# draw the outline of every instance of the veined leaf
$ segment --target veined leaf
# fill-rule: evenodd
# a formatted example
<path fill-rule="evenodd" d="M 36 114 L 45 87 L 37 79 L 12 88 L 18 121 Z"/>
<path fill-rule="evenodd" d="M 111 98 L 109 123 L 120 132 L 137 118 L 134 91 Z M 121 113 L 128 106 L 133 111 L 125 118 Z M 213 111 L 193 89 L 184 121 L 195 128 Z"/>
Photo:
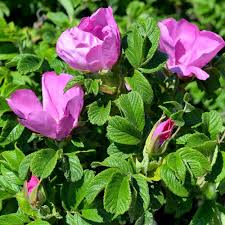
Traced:
<path fill-rule="evenodd" d="M 127 174 L 129 173 L 133 173 L 133 171 L 132 167 L 128 161 L 122 158 L 115 156 L 111 156 L 107 157 L 103 162 L 94 162 L 90 165 L 93 167 L 102 166 L 108 167 L 117 168 L 121 171 L 119 172 Z"/>
<path fill-rule="evenodd" d="M 19 139 L 24 130 L 24 126 L 20 125 L 22 124 L 17 124 L 11 131 L 6 138 L 5 136 L 3 141 L 2 139 L 2 142 L 0 142 L 0 145 L 3 146 L 7 145 L 13 142 L 14 142 Z"/>
<path fill-rule="evenodd" d="M 139 31 L 138 27 L 136 26 L 131 33 L 128 34 L 127 43 L 128 41 L 128 47 L 125 52 L 125 54 L 127 58 L 130 63 L 134 68 L 138 68 L 140 66 L 143 59 L 143 48 L 144 40 Z"/>
<path fill-rule="evenodd" d="M 134 75 L 131 77 L 126 77 L 125 79 L 127 83 L 128 83 L 132 90 L 138 92 L 141 96 L 144 102 L 148 104 L 152 104 L 151 103 L 153 99 L 153 91 L 151 86 L 147 79 L 142 75 L 139 71 L 135 70 Z"/>
<path fill-rule="evenodd" d="M 25 54 L 21 55 L 19 60 L 17 66 L 18 71 L 22 74 L 26 74 L 30 72 L 33 72 L 37 70 L 41 67 L 43 61 L 44 60 L 39 57 L 35 55 L 31 54 Z"/>
<path fill-rule="evenodd" d="M 133 174 L 133 177 L 136 181 L 138 185 L 139 189 L 139 193 L 142 199 L 143 203 L 143 209 L 146 210 L 148 209 L 150 202 L 150 198 L 148 184 L 144 176 L 139 174 L 135 174 L 134 176 Z"/>
<path fill-rule="evenodd" d="M 117 116 L 113 116 L 109 121 L 109 123 L 107 129 L 107 134 L 109 138 L 113 141 L 117 143 L 129 145 L 137 145 L 140 141 L 141 136 L 141 132 L 132 124 L 127 120 L 124 118 Z"/>
<path fill-rule="evenodd" d="M 127 94 L 122 94 L 116 101 L 117 106 L 121 109 L 125 116 L 129 121 L 131 123 L 136 127 L 137 127 L 141 133 L 145 125 L 145 121 L 144 108 L 143 102 L 141 96 L 136 92 L 133 91 Z"/>
<path fill-rule="evenodd" d="M 48 177 L 52 172 L 56 165 L 58 157 L 58 153 L 55 150 L 51 149 L 42 149 L 35 153 L 35 154 L 32 158 L 30 168 L 31 166 L 31 172 L 32 170 L 33 174 L 43 179 Z"/>
<path fill-rule="evenodd" d="M 111 107 L 111 101 L 109 101 L 105 108 L 102 104 L 100 107 L 96 101 L 89 105 L 88 112 L 88 117 L 91 123 L 94 124 L 98 124 L 96 125 L 101 126 L 109 119 Z"/>
<path fill-rule="evenodd" d="M 215 111 L 209 111 L 211 112 L 206 112 L 202 115 L 202 119 L 203 127 L 204 132 L 208 132 L 209 133 L 211 138 L 214 139 L 216 139 L 218 135 L 222 130 L 222 119 L 219 113 Z"/>
<path fill-rule="evenodd" d="M 151 213 L 148 211 L 144 212 L 144 214 L 136 221 L 135 225 L 153 225 L 155 224 L 154 221 L 152 213 Z"/>
<path fill-rule="evenodd" d="M 93 181 L 94 176 L 94 172 L 90 170 L 86 170 L 84 171 L 84 175 L 82 179 L 82 180 L 79 181 L 79 183 L 77 183 L 75 190 L 75 201 L 76 199 L 74 207 L 76 210 L 77 208 L 86 196 L 89 190 L 91 183 L 92 179 Z"/>
<path fill-rule="evenodd" d="M 46 221 L 44 221 L 39 219 L 37 220 L 36 220 L 28 224 L 29 225 L 49 225 L 51 224 Z"/>
<path fill-rule="evenodd" d="M 199 207 L 196 213 L 193 217 L 190 223 L 190 225 L 217 225 L 214 223 L 212 223 L 214 211 L 213 213 L 213 207 L 211 202 L 209 201 L 205 201 L 203 205 Z"/>
<path fill-rule="evenodd" d="M 142 21 L 140 28 L 140 29 L 144 36 L 147 36 L 150 42 L 151 42 L 151 46 L 146 57 L 146 59 L 144 63 L 141 65 L 144 65 L 150 61 L 156 51 L 158 47 L 160 35 L 160 31 L 158 25 L 157 26 L 157 22 L 154 18 L 150 18 L 150 19 Z"/>
<path fill-rule="evenodd" d="M 66 217 L 66 223 L 69 225 L 92 225 L 84 219 L 77 213 L 76 213 L 73 215 L 68 213 Z"/>
<path fill-rule="evenodd" d="M 104 195 L 104 207 L 106 211 L 116 215 L 114 216 L 117 216 L 127 212 L 131 203 L 131 193 L 129 181 L 130 177 L 129 176 L 125 176 L 119 173 L 115 173 L 117 174 L 114 174 L 111 180 L 106 187 Z"/>
<path fill-rule="evenodd" d="M 163 164 L 160 168 L 160 174 L 162 179 L 165 183 L 168 188 L 175 194 L 181 197 L 187 197 L 188 195 L 188 191 L 181 183 L 177 178 L 175 173 L 167 164 Z"/>
<path fill-rule="evenodd" d="M 19 168 L 19 166 L 21 162 L 24 158 L 25 156 L 21 150 L 17 149 L 10 151 L 5 151 L 1 153 L 1 156 L 4 158 L 5 162 L 5 164 L 3 161 L 4 164 L 12 170 L 17 172 Z"/>
<path fill-rule="evenodd" d="M 177 154 L 179 154 L 183 161 L 190 167 L 191 171 L 196 178 L 204 175 L 206 172 L 211 170 L 211 166 L 208 160 L 203 154 L 198 151 L 197 150 L 186 147 L 184 147 L 177 151 Z"/>
<path fill-rule="evenodd" d="M 29 222 L 30 221 L 28 217 L 26 215 L 18 213 L 11 213 L 13 214 L 9 214 L 0 216 L 0 224 L 5 225 L 13 225 L 11 224 L 20 225 L 24 225 L 24 224 Z"/>
<path fill-rule="evenodd" d="M 80 161 L 78 157 L 73 153 L 67 153 L 66 155 L 68 156 L 70 171 L 70 178 L 72 182 L 74 182 L 80 180 L 83 174 L 83 169 L 80 163 Z"/>
<path fill-rule="evenodd" d="M 111 179 L 111 178 L 114 174 L 114 173 L 118 172 L 118 169 L 114 168 L 109 168 L 105 170 L 104 170 L 95 176 L 91 182 L 90 186 L 87 193 L 86 197 L 85 197 L 87 201 L 89 204 L 93 202 L 97 195 L 104 189 Z"/>

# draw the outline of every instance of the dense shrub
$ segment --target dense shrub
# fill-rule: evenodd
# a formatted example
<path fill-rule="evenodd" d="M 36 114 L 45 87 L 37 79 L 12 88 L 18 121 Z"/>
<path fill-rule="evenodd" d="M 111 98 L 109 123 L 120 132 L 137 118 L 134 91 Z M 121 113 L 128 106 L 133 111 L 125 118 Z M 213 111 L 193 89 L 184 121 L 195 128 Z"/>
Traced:
<path fill-rule="evenodd" d="M 224 76 L 225 70 L 224 39 L 225 34 L 224 21 L 224 1 L 215 1 L 193 0 L 189 1 L 173 0 L 158 1 L 154 0 L 139 1 L 123 0 L 96 1 L 84 0 L 32 1 L 6 0 L 0 2 L 0 204 L 0 225 L 37 225 L 58 224 L 81 225 L 97 224 L 172 225 L 225 225 L 224 195 L 225 191 L 224 115 L 225 103 L 225 85 Z"/>

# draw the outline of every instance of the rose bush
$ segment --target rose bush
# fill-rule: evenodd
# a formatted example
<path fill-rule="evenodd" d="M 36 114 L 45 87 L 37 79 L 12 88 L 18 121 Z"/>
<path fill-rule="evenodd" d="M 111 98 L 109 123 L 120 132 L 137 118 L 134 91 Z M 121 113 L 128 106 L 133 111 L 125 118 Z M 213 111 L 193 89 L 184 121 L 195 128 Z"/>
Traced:
<path fill-rule="evenodd" d="M 225 162 L 224 145 L 225 129 L 224 125 L 225 93 L 224 70 L 225 72 L 224 39 L 215 30 L 201 29 L 190 19 L 156 18 L 151 15 L 159 15 L 157 8 L 151 10 L 151 1 L 111 1 L 112 7 L 103 2 L 62 0 L 56 2 L 41 3 L 33 6 L 37 8 L 37 19 L 33 26 L 20 27 L 20 21 L 11 22 L 12 17 L 7 18 L 7 2 L 1 4 L 0 17 L 0 208 L 0 225 L 38 225 L 57 224 L 80 225 L 110 224 L 157 225 L 224 225 Z"/>

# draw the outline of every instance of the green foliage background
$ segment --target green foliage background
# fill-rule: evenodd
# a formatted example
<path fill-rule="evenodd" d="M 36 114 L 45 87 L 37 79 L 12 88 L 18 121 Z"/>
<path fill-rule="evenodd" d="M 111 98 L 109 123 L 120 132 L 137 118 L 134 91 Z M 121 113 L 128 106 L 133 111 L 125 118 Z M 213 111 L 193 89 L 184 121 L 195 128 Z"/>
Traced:
<path fill-rule="evenodd" d="M 187 82 L 180 80 L 165 69 L 166 56 L 157 51 L 159 36 L 157 21 L 163 18 L 172 17 L 179 19 L 183 17 L 199 25 L 201 29 L 211 30 L 225 37 L 225 5 L 223 0 L 185 0 L 148 0 L 144 1 L 114 0 L 107 1 L 75 0 L 28 0 L 0 1 L 0 167 L 0 225 L 20 225 L 24 224 L 37 225 L 58 224 L 81 225 L 100 224 L 171 225 L 225 225 L 224 195 L 225 191 L 225 158 L 223 137 L 225 117 L 225 62 L 224 49 L 205 69 L 212 76 L 206 81 L 191 80 Z M 13 91 L 22 88 L 32 89 L 41 97 L 41 73 L 54 69 L 57 73 L 66 72 L 75 76 L 65 89 L 69 88 L 78 83 L 85 88 L 85 107 L 81 116 L 79 128 L 75 129 L 71 138 L 60 143 L 34 134 L 17 123 L 17 119 L 6 104 L 6 100 Z M 122 55 L 119 62 L 110 72 L 103 74 L 83 74 L 72 69 L 57 57 L 55 47 L 58 36 L 67 28 L 76 25 L 83 16 L 88 16 L 98 8 L 109 6 L 113 7 L 115 17 L 122 35 Z M 160 119 L 161 115 L 172 118 L 176 123 L 176 135 L 162 148 L 152 154 L 149 160 L 145 147 L 145 141 L 154 124 Z M 42 179 L 41 200 L 29 202 L 23 191 L 23 184 L 28 178 L 31 172 Z M 132 91 L 128 93 L 124 85 L 125 81 L 131 86 Z"/>

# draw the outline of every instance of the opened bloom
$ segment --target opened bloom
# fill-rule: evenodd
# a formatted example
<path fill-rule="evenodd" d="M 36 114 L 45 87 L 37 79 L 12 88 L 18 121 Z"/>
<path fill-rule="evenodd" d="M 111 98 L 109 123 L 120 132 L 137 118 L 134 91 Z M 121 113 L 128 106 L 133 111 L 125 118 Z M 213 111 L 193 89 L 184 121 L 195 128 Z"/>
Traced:
<path fill-rule="evenodd" d="M 156 126 L 152 135 L 152 140 L 156 140 L 156 142 L 160 145 L 162 145 L 165 141 L 171 137 L 175 123 L 170 119 L 165 120 L 167 121 L 161 122 Z"/>
<path fill-rule="evenodd" d="M 60 74 L 59 76 L 53 72 L 45 72 L 42 77 L 42 86 L 43 106 L 33 91 L 27 89 L 23 89 L 15 91 L 7 101 L 9 105 L 12 110 L 19 118 L 19 122 L 26 127 L 31 130 L 53 139 L 61 140 L 69 135 L 73 128 L 77 127 L 80 113 L 82 109 L 84 100 L 83 101 L 84 95 L 83 91 L 80 86 L 76 86 L 70 89 L 64 94 L 64 89 L 69 80 L 73 77 L 67 74 Z"/>
<path fill-rule="evenodd" d="M 30 195 L 33 190 L 33 189 L 37 187 L 40 181 L 39 180 L 36 176 L 32 176 L 29 181 L 26 182 L 26 187 L 28 195 Z"/>
<path fill-rule="evenodd" d="M 184 19 L 177 21 L 173 18 L 169 18 L 162 21 L 158 23 L 160 30 L 161 35 L 160 38 L 160 50 L 168 55 L 169 58 L 167 62 L 167 66 L 172 72 L 177 73 L 180 78 L 193 76 L 200 80 L 205 80 L 210 76 L 205 71 L 201 69 L 203 67 L 212 60 L 221 49 L 225 46 L 225 42 L 220 36 L 215 33 L 208 31 L 204 30 L 200 31 L 197 26 L 191 23 Z"/>
<path fill-rule="evenodd" d="M 89 17 L 84 17 L 78 26 L 68 29 L 62 33 L 57 42 L 56 50 L 59 57 L 61 58 L 72 67 L 79 70 L 86 71 L 97 72 L 95 71 L 106 70 L 111 69 L 113 65 L 117 62 L 120 54 L 120 33 L 117 25 L 114 19 L 112 10 L 111 6 L 107 8 L 100 8 L 93 14 Z"/>

